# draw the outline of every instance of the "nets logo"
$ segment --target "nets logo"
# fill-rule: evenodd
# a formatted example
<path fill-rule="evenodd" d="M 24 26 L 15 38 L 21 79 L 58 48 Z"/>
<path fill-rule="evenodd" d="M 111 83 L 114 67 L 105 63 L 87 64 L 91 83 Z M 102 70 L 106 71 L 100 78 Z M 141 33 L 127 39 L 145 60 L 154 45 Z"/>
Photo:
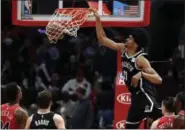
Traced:
<path fill-rule="evenodd" d="M 121 103 L 122 104 L 131 104 L 131 94 L 129 93 L 123 93 L 117 96 L 117 101 Z"/>
<path fill-rule="evenodd" d="M 119 129 L 125 129 L 125 125 L 126 121 L 124 120 L 122 120 L 116 123 L 116 128 Z"/>

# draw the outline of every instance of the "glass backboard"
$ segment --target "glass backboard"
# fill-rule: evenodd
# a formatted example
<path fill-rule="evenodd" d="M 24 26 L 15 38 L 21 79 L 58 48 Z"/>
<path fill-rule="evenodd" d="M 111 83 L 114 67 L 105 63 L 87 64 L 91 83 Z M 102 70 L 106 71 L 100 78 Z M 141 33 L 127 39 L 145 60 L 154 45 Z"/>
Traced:
<path fill-rule="evenodd" d="M 61 8 L 59 9 L 66 8 L 94 8 L 98 10 L 99 15 L 101 15 L 101 19 L 103 26 L 120 27 L 131 27 L 146 26 L 149 24 L 150 18 L 150 1 L 148 0 L 95 0 L 13 0 L 12 3 L 12 20 L 14 25 L 25 26 L 46 26 L 52 15 L 56 9 Z M 91 15 L 90 14 L 86 21 L 82 26 L 86 27 L 86 26 L 90 27 L 95 26 L 95 17 Z"/>

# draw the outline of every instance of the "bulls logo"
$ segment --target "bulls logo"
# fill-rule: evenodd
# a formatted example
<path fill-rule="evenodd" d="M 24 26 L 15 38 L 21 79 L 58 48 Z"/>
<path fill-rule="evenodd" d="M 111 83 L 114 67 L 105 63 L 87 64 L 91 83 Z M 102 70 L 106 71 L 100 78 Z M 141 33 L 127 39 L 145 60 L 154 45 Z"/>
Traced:
<path fill-rule="evenodd" d="M 129 93 L 123 93 L 117 96 L 117 101 L 121 103 L 122 104 L 131 104 L 131 94 Z"/>
<path fill-rule="evenodd" d="M 116 128 L 119 129 L 125 129 L 125 125 L 126 121 L 124 120 L 122 120 L 116 123 Z"/>

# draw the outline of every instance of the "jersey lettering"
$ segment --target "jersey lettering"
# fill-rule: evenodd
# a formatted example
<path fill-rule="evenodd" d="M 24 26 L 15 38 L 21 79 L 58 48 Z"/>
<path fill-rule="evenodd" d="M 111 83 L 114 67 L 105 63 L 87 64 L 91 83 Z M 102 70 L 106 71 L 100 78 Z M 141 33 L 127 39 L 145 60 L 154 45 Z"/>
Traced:
<path fill-rule="evenodd" d="M 165 123 L 164 123 L 158 126 L 158 128 L 162 129 L 166 129 L 164 128 L 168 129 L 173 128 L 173 123 L 171 122 L 167 122 Z"/>
<path fill-rule="evenodd" d="M 2 120 L 1 122 L 1 129 L 9 129 L 10 123 L 11 122 L 7 122 L 3 124 Z"/>
<path fill-rule="evenodd" d="M 174 116 L 170 116 L 172 117 L 164 117 L 160 118 L 157 128 L 160 129 L 168 129 L 173 128 L 173 126 Z"/>
<path fill-rule="evenodd" d="M 2 110 L 2 114 L 1 112 L 2 115 L 0 116 L 5 116 L 9 118 L 11 120 L 13 117 L 12 113 L 9 111 Z"/>
<path fill-rule="evenodd" d="M 131 72 L 134 70 L 134 67 L 128 62 L 123 61 L 122 64 L 123 67 L 126 68 Z"/>
<path fill-rule="evenodd" d="M 48 120 L 39 120 L 35 121 L 35 123 L 36 126 L 43 125 L 48 126 L 49 122 Z"/>
<path fill-rule="evenodd" d="M 127 52 L 124 52 L 122 55 L 122 71 L 125 83 L 130 90 L 130 92 L 132 88 L 132 90 L 134 89 L 131 83 L 132 77 L 137 74 L 140 70 L 136 67 L 136 61 L 138 57 L 138 56 L 143 55 L 145 54 L 141 51 L 139 52 L 133 56 L 132 57 L 128 57 Z M 137 87 L 136 89 L 138 89 Z"/>
<path fill-rule="evenodd" d="M 57 129 L 55 123 L 53 119 L 54 115 L 55 114 L 51 112 L 46 114 L 42 115 L 44 114 L 35 113 L 32 118 L 32 120 L 29 127 L 31 129 Z"/>

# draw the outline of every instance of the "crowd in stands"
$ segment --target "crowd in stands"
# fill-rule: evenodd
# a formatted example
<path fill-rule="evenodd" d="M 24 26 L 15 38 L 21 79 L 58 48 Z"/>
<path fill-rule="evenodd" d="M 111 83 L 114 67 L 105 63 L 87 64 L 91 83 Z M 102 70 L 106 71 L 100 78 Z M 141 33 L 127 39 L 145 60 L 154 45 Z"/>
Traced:
<path fill-rule="evenodd" d="M 74 112 L 73 119 L 76 125 L 80 125 L 77 121 L 81 115 L 83 119 L 81 122 L 87 121 L 87 118 L 93 117 L 90 122 L 97 122 L 94 127 L 99 127 L 98 120 L 99 122 L 103 111 L 108 111 L 109 124 L 111 125 L 113 117 L 114 90 L 113 88 L 116 71 L 116 52 L 103 47 L 98 44 L 96 38 L 87 37 L 82 33 L 78 35 L 78 38 L 73 38 L 67 37 L 60 41 L 57 45 L 52 45 L 48 42 L 47 37 L 40 35 L 39 33 L 35 35 L 25 35 L 26 29 L 16 27 L 9 29 L 4 29 L 2 33 L 2 91 L 5 85 L 11 82 L 17 82 L 22 88 L 24 97 L 21 103 L 30 113 L 35 112 L 36 108 L 35 100 L 36 100 L 37 93 L 45 89 L 49 89 L 53 95 L 53 105 L 52 110 L 63 115 L 68 120 L 71 116 L 73 110 Z M 86 99 L 88 101 L 86 102 L 79 103 L 75 93 L 79 92 L 83 95 L 82 99 Z M 2 103 L 7 102 L 4 94 L 3 99 Z M 110 104 L 106 104 L 107 100 Z M 95 113 L 99 113 L 96 116 Z M 85 114 L 88 117 L 84 117 Z"/>
<path fill-rule="evenodd" d="M 5 1 L 2 7 L 2 10 L 7 10 L 2 13 L 1 49 L 1 94 L 2 104 L 6 102 L 6 96 L 4 90 L 7 83 L 16 82 L 22 88 L 23 94 L 23 98 L 20 105 L 29 112 L 29 116 L 37 111 L 36 99 L 38 92 L 47 89 L 51 91 L 53 96 L 53 100 L 52 111 L 53 111 L 63 116 L 66 121 L 66 128 L 71 128 L 75 129 L 82 128 L 112 128 L 113 124 L 114 98 L 115 82 L 117 57 L 116 56 L 116 52 L 100 45 L 97 40 L 95 30 L 94 28 L 85 28 L 79 30 L 77 38 L 66 36 L 56 44 L 50 44 L 46 36 L 37 32 L 37 28 L 34 27 L 30 28 L 14 26 L 11 25 L 11 3 Z M 151 64 L 163 79 L 163 83 L 160 87 L 156 87 L 158 101 L 161 102 L 166 96 L 174 96 L 179 92 L 184 90 L 184 51 L 185 43 L 183 38 L 185 33 L 183 31 L 180 36 L 178 45 L 174 50 L 173 55 L 166 61 L 151 61 Z M 114 30 L 119 31 L 127 28 L 117 28 L 113 29 L 109 28 L 106 32 L 107 36 L 115 41 L 119 39 L 118 35 L 113 35 L 110 30 Z M 160 32 L 162 25 L 161 26 L 154 21 L 155 25 L 160 27 Z M 163 18 L 163 11 L 160 11 Z M 167 31 L 168 26 L 164 26 Z M 158 49 L 153 52 L 158 53 Z M 154 8 L 158 10 L 155 6 Z M 159 19 L 158 21 L 163 21 Z"/>
<path fill-rule="evenodd" d="M 49 89 L 53 95 L 53 105 L 52 110 L 64 116 L 66 120 L 69 120 L 72 115 L 73 117 L 70 123 L 74 124 L 75 128 L 80 128 L 81 123 L 87 121 L 87 124 L 94 124 L 87 128 L 105 128 L 102 124 L 102 117 L 105 116 L 104 122 L 106 126 L 111 127 L 113 122 L 114 89 L 114 81 L 116 73 L 116 52 L 115 52 L 99 45 L 95 36 L 88 36 L 84 35 L 85 29 L 84 32 L 79 34 L 77 38 L 65 37 L 64 39 L 60 40 L 58 44 L 53 45 L 48 43 L 47 37 L 41 35 L 35 31 L 36 35 L 25 34 L 26 29 L 17 27 L 9 29 L 4 29 L 2 33 L 2 89 L 5 84 L 15 81 L 23 88 L 23 99 L 21 103 L 30 113 L 30 114 L 36 111 L 36 106 L 35 102 L 37 93 L 45 89 Z M 183 73 L 182 62 L 183 58 L 181 54 L 183 52 L 181 43 L 174 53 L 174 57 L 166 63 L 169 68 L 166 73 L 162 72 L 164 82 L 158 93 L 160 102 L 165 96 L 169 95 L 174 96 L 179 91 L 183 89 L 182 77 Z M 166 64 L 164 63 L 159 63 L 155 62 L 151 64 L 160 70 L 160 64 Z M 171 81 L 177 87 L 175 93 L 173 86 L 168 82 L 172 79 L 176 79 Z M 77 99 L 76 93 L 82 94 L 82 99 Z M 168 87 L 167 95 L 160 96 L 167 88 Z M 83 119 L 79 122 L 78 122 L 80 115 Z M 3 104 L 6 100 L 3 95 Z"/>

